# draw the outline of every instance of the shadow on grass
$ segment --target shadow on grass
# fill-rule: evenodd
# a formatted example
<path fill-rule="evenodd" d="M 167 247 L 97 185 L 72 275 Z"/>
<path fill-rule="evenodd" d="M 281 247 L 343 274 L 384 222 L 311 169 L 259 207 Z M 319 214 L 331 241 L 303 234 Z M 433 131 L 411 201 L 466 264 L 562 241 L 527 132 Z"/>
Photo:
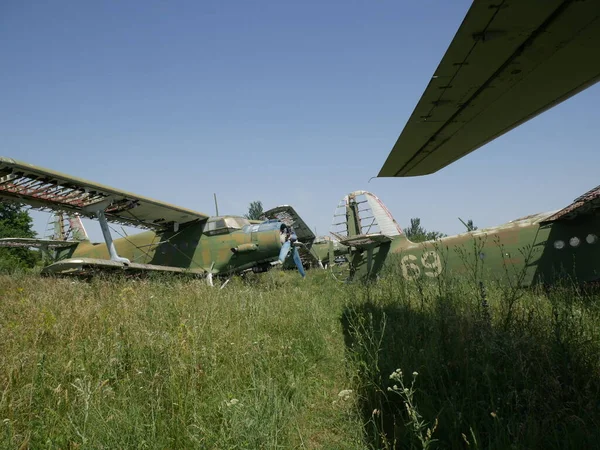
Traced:
<path fill-rule="evenodd" d="M 375 293 L 366 287 L 344 309 L 341 320 L 348 353 L 358 368 L 357 386 L 366 439 L 370 448 L 478 448 L 495 449 L 518 448 L 594 448 L 600 440 L 600 348 L 596 324 L 599 315 L 588 314 L 562 294 L 563 298 L 545 299 L 545 304 L 523 303 L 507 327 L 501 317 L 495 317 L 488 306 L 482 308 L 477 299 L 468 300 L 463 293 L 434 294 L 415 301 L 380 289 Z M 411 395 L 413 410 L 406 407 L 407 394 L 389 376 L 397 369 L 402 369 L 407 387 L 414 378 L 415 393 Z M 427 429 L 433 430 L 431 439 L 427 440 Z"/>

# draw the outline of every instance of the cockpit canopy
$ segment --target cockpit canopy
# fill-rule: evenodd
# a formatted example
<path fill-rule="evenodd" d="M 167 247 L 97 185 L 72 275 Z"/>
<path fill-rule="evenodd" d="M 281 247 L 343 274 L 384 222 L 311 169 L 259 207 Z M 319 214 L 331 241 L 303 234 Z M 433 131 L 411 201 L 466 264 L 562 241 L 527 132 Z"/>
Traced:
<path fill-rule="evenodd" d="M 237 216 L 216 216 L 208 219 L 204 229 L 204 233 L 208 235 L 222 234 L 241 229 L 245 226 L 250 224 L 249 220 L 245 218 Z"/>

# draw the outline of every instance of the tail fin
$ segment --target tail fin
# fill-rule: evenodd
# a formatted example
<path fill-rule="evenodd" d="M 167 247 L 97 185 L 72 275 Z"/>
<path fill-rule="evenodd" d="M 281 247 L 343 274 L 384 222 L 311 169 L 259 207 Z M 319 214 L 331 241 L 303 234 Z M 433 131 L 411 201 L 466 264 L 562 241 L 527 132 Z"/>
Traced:
<path fill-rule="evenodd" d="M 339 239 L 340 243 L 350 248 L 350 276 L 365 279 L 375 278 L 381 269 L 391 247 L 392 240 L 403 234 L 401 229 L 389 211 L 378 197 L 368 191 L 354 191 L 343 198 L 336 209 L 331 229 L 331 233 Z"/>
<path fill-rule="evenodd" d="M 385 241 L 389 241 L 394 237 L 403 234 L 400 227 L 382 201 L 375 195 L 367 191 L 354 191 L 343 198 L 338 205 L 335 212 L 330 232 L 341 241 L 355 241 L 369 237 L 372 243 Z"/>
<path fill-rule="evenodd" d="M 89 241 L 89 238 L 81 219 L 81 218 L 78 214 L 72 215 L 74 216 L 69 216 L 68 221 L 69 219 L 70 231 L 72 240 L 81 241 Z"/>
<path fill-rule="evenodd" d="M 89 237 L 81 220 L 81 217 L 77 214 L 67 214 L 60 212 L 54 213 L 54 219 L 51 223 L 53 226 L 53 231 L 49 238 L 53 240 L 62 241 L 89 241 Z"/>

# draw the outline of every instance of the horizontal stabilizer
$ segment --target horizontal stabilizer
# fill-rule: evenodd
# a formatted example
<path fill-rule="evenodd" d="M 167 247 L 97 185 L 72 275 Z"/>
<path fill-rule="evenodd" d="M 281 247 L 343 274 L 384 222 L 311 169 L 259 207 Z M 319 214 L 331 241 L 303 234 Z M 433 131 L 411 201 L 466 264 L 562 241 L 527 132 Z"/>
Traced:
<path fill-rule="evenodd" d="M 178 224 L 185 224 L 189 222 L 207 220 L 208 215 L 106 186 L 100 184 L 4 157 L 0 157 L 0 199 L 24 203 L 41 210 L 49 210 L 76 213 L 89 218 L 96 219 L 98 210 L 103 210 L 107 221 L 136 227 L 158 230 L 172 229 Z"/>
<path fill-rule="evenodd" d="M 195 275 L 202 275 L 206 273 L 203 269 L 191 269 L 176 267 L 147 264 L 133 263 L 126 264 L 122 262 L 104 259 L 86 258 L 73 258 L 57 262 L 43 268 L 41 273 L 47 275 L 88 275 L 99 272 L 117 272 L 121 271 L 128 274 L 153 272 L 186 274 Z"/>
<path fill-rule="evenodd" d="M 361 248 L 366 248 L 380 245 L 384 243 L 389 242 L 392 240 L 391 238 L 382 234 L 362 234 L 360 235 L 356 235 L 340 240 L 340 243 L 347 246 Z"/>
<path fill-rule="evenodd" d="M 575 199 L 571 204 L 543 220 L 541 223 L 547 223 L 556 221 L 571 220 L 577 217 L 595 214 L 600 210 L 600 185 Z"/>
<path fill-rule="evenodd" d="M 79 244 L 79 241 L 70 241 L 46 239 L 22 238 L 2 238 L 0 241 L 0 247 L 19 248 L 64 248 L 73 246 Z"/>

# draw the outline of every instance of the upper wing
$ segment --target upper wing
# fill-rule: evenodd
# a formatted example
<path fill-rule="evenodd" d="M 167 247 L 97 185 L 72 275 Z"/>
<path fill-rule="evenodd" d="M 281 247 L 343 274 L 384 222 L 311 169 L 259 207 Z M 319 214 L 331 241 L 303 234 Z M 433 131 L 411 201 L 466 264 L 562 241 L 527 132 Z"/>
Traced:
<path fill-rule="evenodd" d="M 184 224 L 191 221 L 208 219 L 207 215 L 123 191 L 99 184 L 21 162 L 8 158 L 0 157 L 0 198 L 28 204 L 35 208 L 78 213 L 83 216 L 95 218 L 95 210 L 99 205 L 108 204 L 105 214 L 108 221 L 133 226 L 158 230 L 170 228 L 177 224 Z"/>
<path fill-rule="evenodd" d="M 473 3 L 415 109 L 378 175 L 382 177 L 426 175 L 435 172 L 530 119 L 592 85 L 600 79 L 600 59 L 597 52 L 600 47 L 600 5 L 597 1 L 539 0 L 478 0 Z"/>
<path fill-rule="evenodd" d="M 269 219 L 277 219 L 289 226 L 293 227 L 294 230 L 299 241 L 305 243 L 312 243 L 316 236 L 290 205 L 283 205 L 271 209 L 263 213 Z"/>

